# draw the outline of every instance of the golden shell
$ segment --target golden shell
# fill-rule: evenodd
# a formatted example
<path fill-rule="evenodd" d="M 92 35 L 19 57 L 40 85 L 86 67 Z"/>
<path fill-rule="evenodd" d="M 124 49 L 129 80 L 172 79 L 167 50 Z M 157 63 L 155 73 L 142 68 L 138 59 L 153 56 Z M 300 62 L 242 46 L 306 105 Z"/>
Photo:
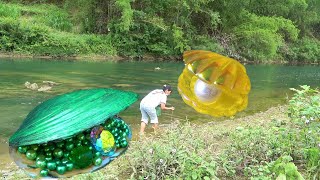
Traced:
<path fill-rule="evenodd" d="M 197 50 L 192 50 L 190 51 L 186 51 L 183 55 L 183 59 L 185 63 L 185 67 L 178 81 L 178 90 L 185 103 L 192 107 L 197 111 L 201 113 L 217 117 L 224 116 L 233 116 L 236 112 L 244 110 L 247 106 L 248 102 L 248 93 L 250 92 L 251 86 L 250 81 L 245 68 L 242 64 L 235 60 L 209 51 Z"/>

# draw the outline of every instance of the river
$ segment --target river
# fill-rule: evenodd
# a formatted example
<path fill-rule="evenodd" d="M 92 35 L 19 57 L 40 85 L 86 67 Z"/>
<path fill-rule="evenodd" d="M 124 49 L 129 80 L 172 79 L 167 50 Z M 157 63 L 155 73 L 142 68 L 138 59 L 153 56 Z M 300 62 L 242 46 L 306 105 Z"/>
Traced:
<path fill-rule="evenodd" d="M 159 119 L 160 123 L 164 126 L 174 120 L 187 121 L 194 123 L 202 123 L 211 121 L 224 120 L 224 118 L 214 118 L 207 115 L 198 114 L 197 112 L 183 102 L 177 91 L 177 84 L 178 78 L 184 67 L 183 62 L 105 62 L 75 61 L 20 59 L 7 59 L 1 58 L 0 63 L 0 138 L 3 142 L 7 142 L 8 137 L 16 130 L 29 112 L 36 106 L 47 99 L 57 95 L 79 89 L 96 88 L 113 88 L 136 92 L 140 96 L 139 100 L 126 110 L 119 114 L 125 121 L 131 125 L 134 133 L 138 132 L 140 121 L 139 101 L 150 91 L 154 89 L 160 88 L 165 84 L 169 84 L 173 86 L 173 93 L 168 99 L 168 104 L 175 106 L 176 110 L 173 112 L 169 111 L 163 112 Z M 304 84 L 316 87 L 320 85 L 320 67 L 308 65 L 302 66 L 268 65 L 245 65 L 246 69 L 251 81 L 252 87 L 249 97 L 249 104 L 246 110 L 236 114 L 236 117 L 243 116 L 266 110 L 270 107 L 285 103 L 292 93 L 288 88 L 296 88 Z M 53 81 L 60 84 L 55 86 L 48 92 L 39 92 L 28 89 L 23 85 L 27 81 L 37 84 L 41 86 L 43 81 Z M 7 154 L 7 145 L 1 143 L 0 154 Z"/>

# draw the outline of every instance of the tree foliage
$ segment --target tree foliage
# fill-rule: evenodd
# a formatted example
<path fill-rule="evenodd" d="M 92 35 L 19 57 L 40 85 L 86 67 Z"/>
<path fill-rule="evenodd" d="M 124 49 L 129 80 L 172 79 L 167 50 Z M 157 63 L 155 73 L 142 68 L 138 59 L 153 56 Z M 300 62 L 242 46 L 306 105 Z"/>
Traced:
<path fill-rule="evenodd" d="M 25 1 L 19 0 L 7 0 L 0 4 L 0 16 L 9 17 L 15 19 L 26 18 L 32 15 L 40 15 L 37 19 L 39 23 L 62 32 L 70 32 L 76 34 L 97 34 L 110 37 L 113 47 L 117 49 L 118 55 L 141 57 L 149 54 L 156 55 L 180 55 L 185 50 L 199 48 L 213 51 L 238 58 L 261 62 L 281 60 L 292 61 L 303 58 L 299 61 L 317 62 L 318 43 L 320 36 L 320 0 L 285 0 L 281 1 L 273 0 L 173 0 L 66 0 L 59 1 L 55 0 L 29 0 Z M 33 7 L 40 4 L 45 9 L 49 7 L 47 14 L 43 16 L 43 12 L 41 13 L 34 11 Z M 9 3 L 18 2 L 24 4 L 23 9 Z M 302 54 L 304 52 L 315 54 L 310 56 Z"/>

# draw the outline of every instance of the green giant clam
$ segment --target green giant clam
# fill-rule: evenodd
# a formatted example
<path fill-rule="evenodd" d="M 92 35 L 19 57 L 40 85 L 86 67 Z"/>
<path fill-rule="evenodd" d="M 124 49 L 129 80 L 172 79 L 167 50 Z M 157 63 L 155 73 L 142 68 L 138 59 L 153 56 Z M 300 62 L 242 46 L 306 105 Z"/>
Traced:
<path fill-rule="evenodd" d="M 201 113 L 217 117 L 222 116 L 233 116 L 236 112 L 244 110 L 247 106 L 248 102 L 248 94 L 251 88 L 250 80 L 247 74 L 244 66 L 235 60 L 209 51 L 197 50 L 191 50 L 185 52 L 183 55 L 183 59 L 185 63 L 185 67 L 178 80 L 178 91 L 185 103 L 192 107 L 197 111 Z"/>
<path fill-rule="evenodd" d="M 9 145 L 10 155 L 18 166 L 25 170 L 32 177 L 46 176 L 57 177 L 69 177 L 81 173 L 93 172 L 105 166 L 115 158 L 124 152 L 128 148 L 128 144 L 131 139 L 132 135 L 130 128 L 117 114 L 127 108 L 137 100 L 138 95 L 132 92 L 124 91 L 113 89 L 98 88 L 98 89 L 79 90 L 54 97 L 42 103 L 33 109 L 27 116 L 17 131 L 9 138 Z"/>

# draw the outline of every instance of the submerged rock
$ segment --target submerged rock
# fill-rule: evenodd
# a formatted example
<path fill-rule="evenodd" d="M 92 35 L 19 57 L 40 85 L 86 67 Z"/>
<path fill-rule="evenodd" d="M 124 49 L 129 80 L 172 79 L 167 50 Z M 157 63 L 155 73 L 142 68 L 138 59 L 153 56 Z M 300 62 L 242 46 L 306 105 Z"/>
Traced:
<path fill-rule="evenodd" d="M 57 85 L 60 84 L 52 81 L 43 81 L 43 86 L 42 84 L 39 89 L 39 85 L 37 83 L 33 83 L 31 84 L 30 82 L 26 81 L 24 85 L 25 85 L 25 87 L 32 90 L 36 90 L 40 92 L 45 92 L 51 90 L 54 85 Z"/>
<path fill-rule="evenodd" d="M 39 91 L 48 91 L 52 89 L 52 87 L 47 85 L 43 85 L 45 86 L 41 86 L 38 90 Z"/>
<path fill-rule="evenodd" d="M 24 87 L 28 87 L 26 88 L 33 90 L 37 90 L 38 88 L 38 87 L 37 83 L 33 83 L 31 84 L 30 82 L 26 81 L 24 85 L 26 86 Z"/>

